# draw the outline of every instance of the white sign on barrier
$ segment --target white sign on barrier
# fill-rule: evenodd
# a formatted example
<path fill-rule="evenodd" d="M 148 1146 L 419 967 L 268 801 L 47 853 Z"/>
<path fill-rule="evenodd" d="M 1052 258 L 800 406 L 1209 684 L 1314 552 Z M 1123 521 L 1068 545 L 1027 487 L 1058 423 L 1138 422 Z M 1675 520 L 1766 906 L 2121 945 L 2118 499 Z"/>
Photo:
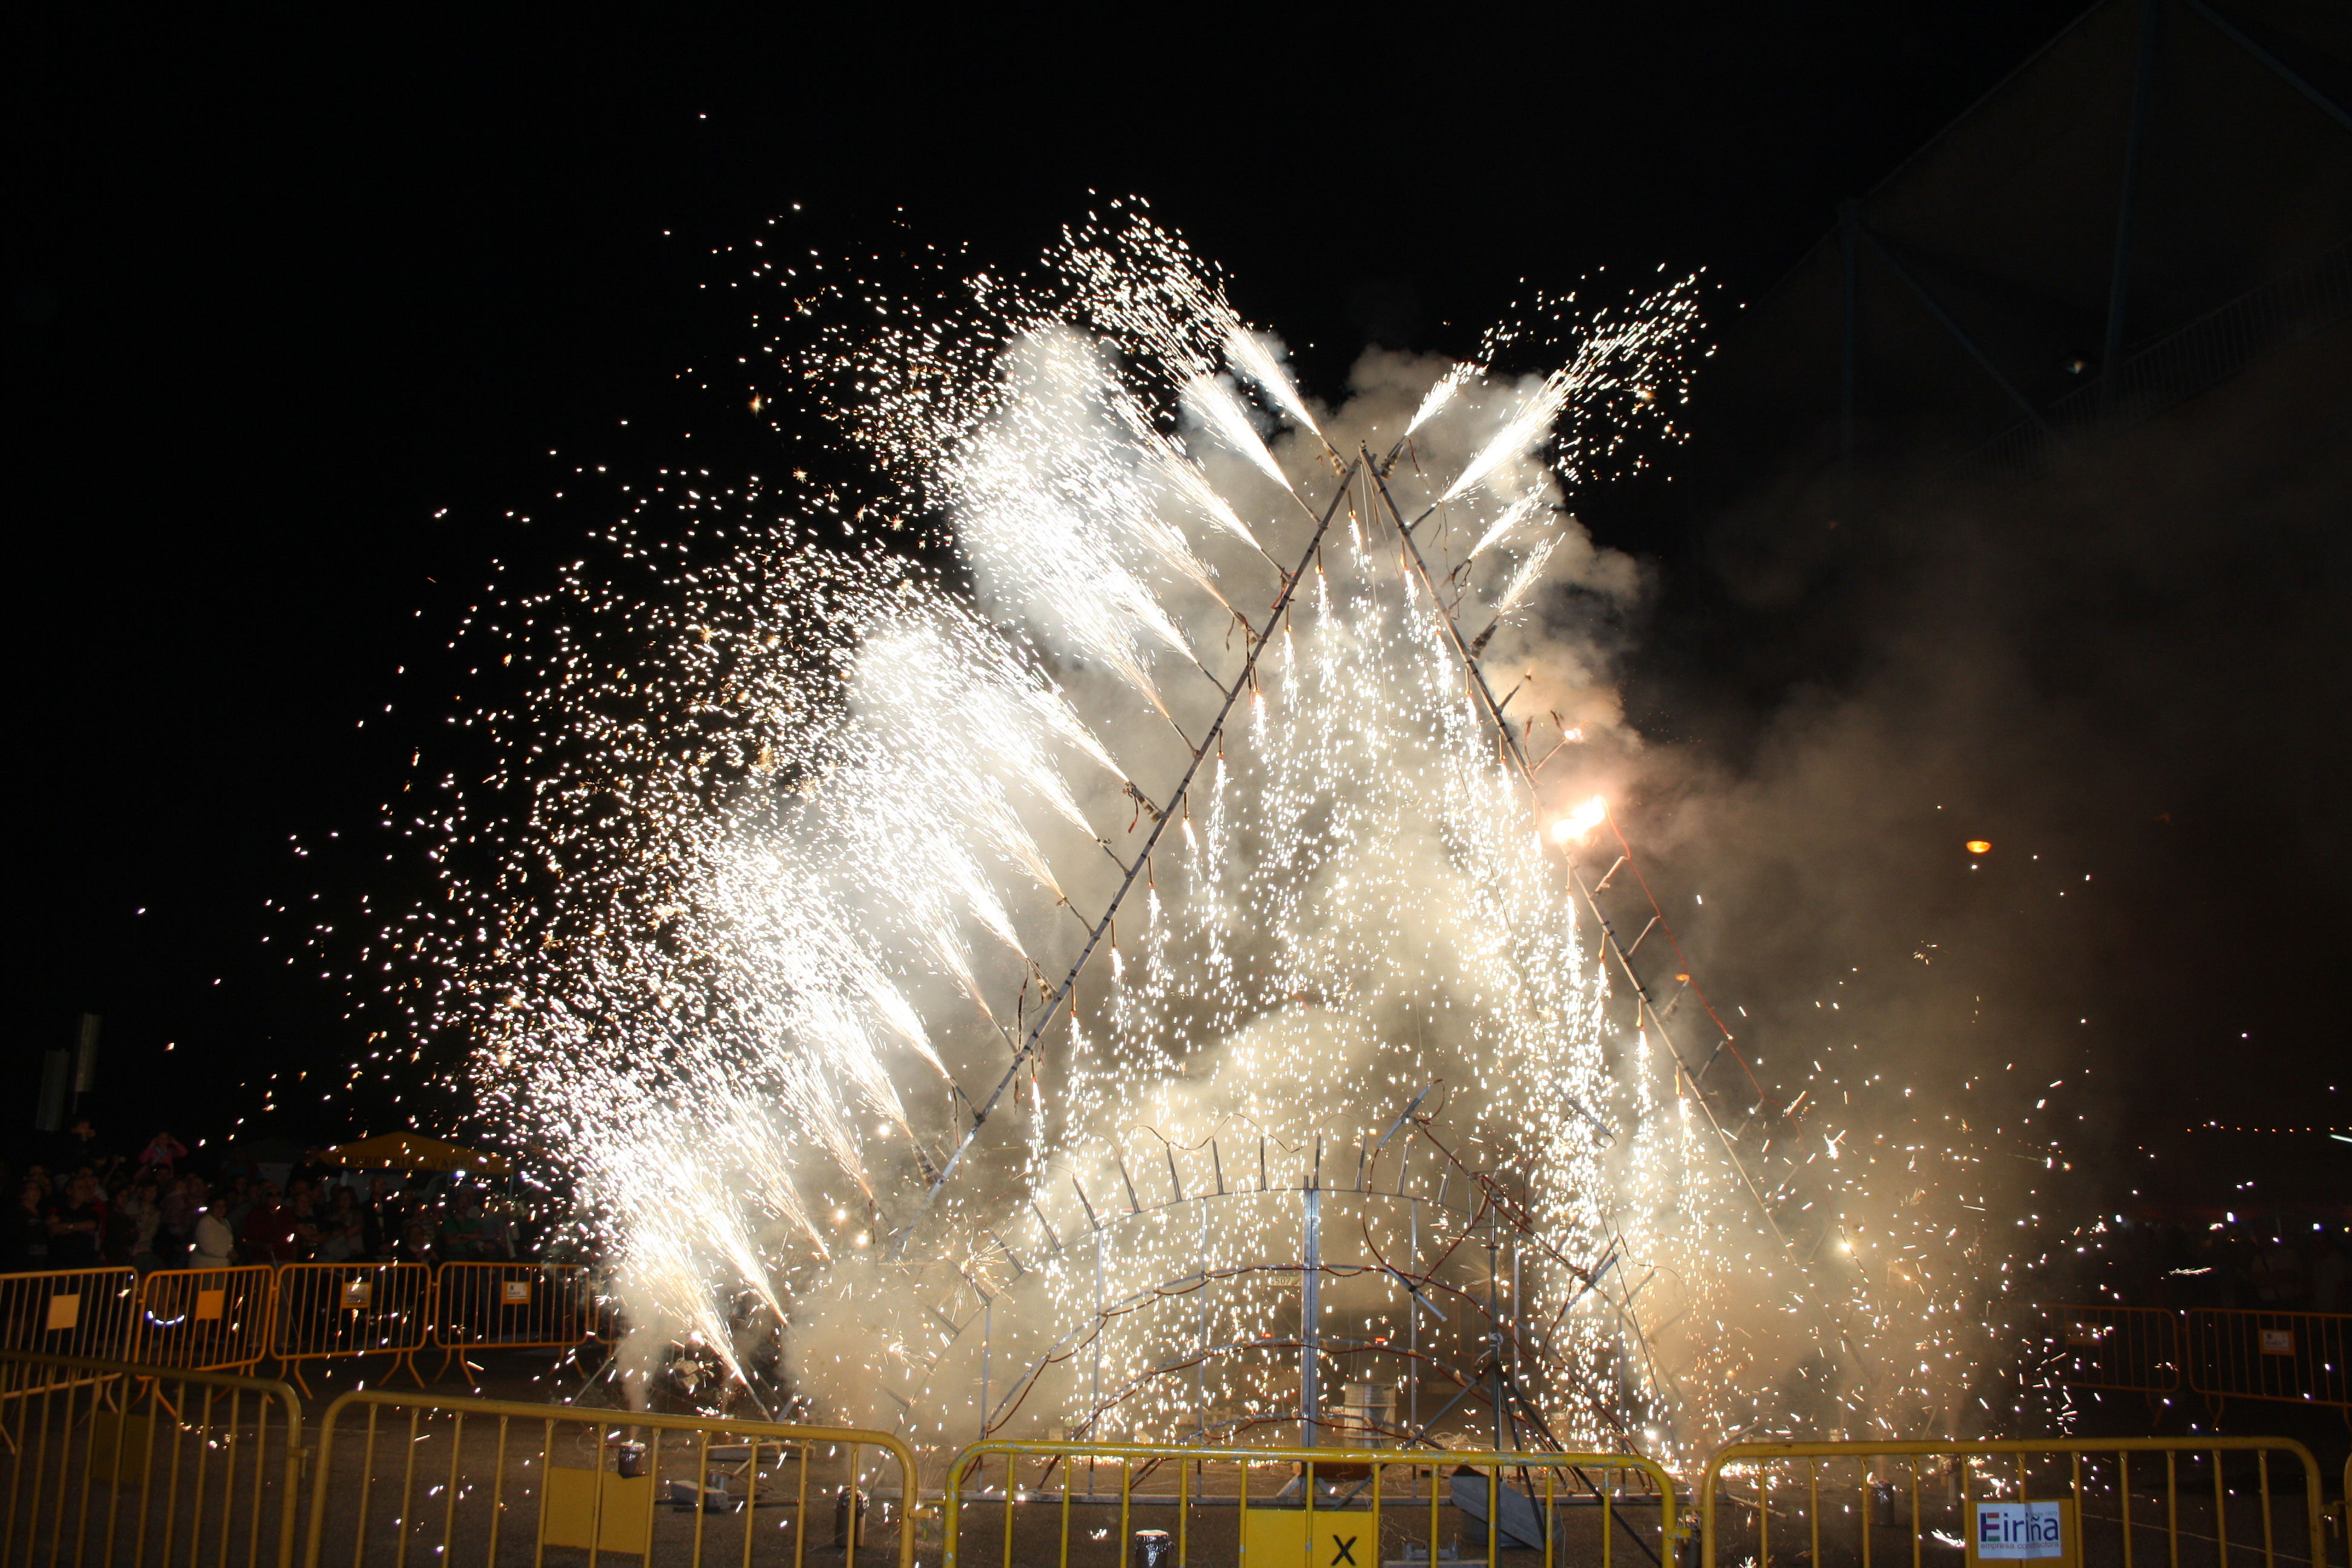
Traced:
<path fill-rule="evenodd" d="M 71 1330 L 78 1327 L 82 1296 L 78 1292 L 51 1294 L 47 1301 L 45 1330 L 53 1332 Z"/>
<path fill-rule="evenodd" d="M 1975 1504 L 1975 1528 L 1971 1543 L 1975 1558 L 1985 1561 L 2064 1560 L 2070 1556 L 2065 1522 L 2065 1504 L 2054 1501 L 1979 1501 Z"/>
<path fill-rule="evenodd" d="M 529 1304 L 531 1295 L 531 1288 L 530 1280 L 508 1280 L 503 1282 L 503 1304 L 510 1306 Z"/>
<path fill-rule="evenodd" d="M 2291 1356 L 2294 1354 L 2294 1333 L 2292 1330 L 2264 1329 L 2259 1331 L 2261 1353 L 2267 1355 L 2283 1355 Z"/>
<path fill-rule="evenodd" d="M 369 1307 L 372 1299 L 373 1280 L 363 1279 L 347 1279 L 343 1284 L 341 1291 L 341 1306 L 347 1309 L 358 1310 Z"/>

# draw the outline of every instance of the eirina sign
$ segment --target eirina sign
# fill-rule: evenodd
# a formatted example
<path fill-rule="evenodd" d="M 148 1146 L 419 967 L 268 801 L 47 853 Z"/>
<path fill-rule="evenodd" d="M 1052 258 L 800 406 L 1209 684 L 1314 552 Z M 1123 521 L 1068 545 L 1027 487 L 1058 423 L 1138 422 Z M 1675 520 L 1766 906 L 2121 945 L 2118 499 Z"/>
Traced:
<path fill-rule="evenodd" d="M 2031 1561 L 2047 1563 L 2057 1568 L 2079 1563 L 2074 1502 L 2070 1500 L 2038 1501 L 1973 1501 L 1972 1530 L 1967 1545 L 1969 1563 Z"/>

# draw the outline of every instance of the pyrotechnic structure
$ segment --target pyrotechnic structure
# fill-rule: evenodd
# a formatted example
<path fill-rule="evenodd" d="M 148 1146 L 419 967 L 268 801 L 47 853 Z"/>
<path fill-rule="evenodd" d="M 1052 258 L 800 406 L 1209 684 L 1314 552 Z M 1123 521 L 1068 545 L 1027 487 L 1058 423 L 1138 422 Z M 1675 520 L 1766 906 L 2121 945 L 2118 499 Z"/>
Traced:
<path fill-rule="evenodd" d="M 1567 508 L 1576 490 L 1670 427 L 1696 354 L 1696 289 L 1686 280 L 1616 312 L 1542 300 L 1466 363 L 1368 355 L 1343 405 L 1315 403 L 1177 238 L 1128 206 L 1065 237 L 1033 274 L 959 278 L 941 258 L 897 291 L 808 262 L 765 261 L 780 366 L 880 476 L 871 497 L 803 489 L 785 526 L 767 491 L 673 472 L 601 542 L 614 569 L 480 608 L 471 627 L 523 662 L 532 698 L 467 720 L 496 738 L 490 772 L 441 821 L 447 889 L 392 933 L 439 966 L 404 1005 L 474 1041 L 474 1087 L 521 1143 L 563 1163 L 607 1259 L 627 1335 L 614 1376 L 627 1397 L 751 1398 L 958 1446 L 985 1433 L 1628 1447 L 1681 1456 L 1761 1422 L 1769 1389 L 1811 1377 L 1846 1424 L 1895 1424 L 1952 1397 L 1955 1270 L 1908 1247 L 1890 1276 L 1851 1265 L 1866 1180 L 1898 1215 L 1919 1163 L 1884 1137 L 1866 1158 L 1763 1091 L 1692 977 L 1611 819 L 1587 731 L 1614 717 L 1564 617 L 1624 591 L 1631 563 L 1595 547 Z M 1506 374 L 1505 354 L 1554 353 L 1549 372 Z"/>

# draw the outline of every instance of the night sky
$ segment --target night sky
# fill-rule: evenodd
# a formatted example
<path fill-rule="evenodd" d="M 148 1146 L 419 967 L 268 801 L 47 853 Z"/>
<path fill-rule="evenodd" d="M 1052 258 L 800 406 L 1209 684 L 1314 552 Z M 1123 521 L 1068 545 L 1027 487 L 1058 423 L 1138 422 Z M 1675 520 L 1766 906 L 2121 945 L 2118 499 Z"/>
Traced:
<path fill-rule="evenodd" d="M 68 1045 L 80 1011 L 106 1016 L 96 1115 L 130 1145 L 166 1120 L 193 1142 L 255 1111 L 259 1078 L 349 1060 L 359 1038 L 342 987 L 286 959 L 318 908 L 341 920 L 361 890 L 395 903 L 413 871 L 350 847 L 453 707 L 441 649 L 497 557 L 544 573 L 601 517 L 549 502 L 574 464 L 698 464 L 737 475 L 782 467 L 774 433 L 738 396 L 743 373 L 702 375 L 754 352 L 740 264 L 712 254 L 782 213 L 806 245 L 834 251 L 968 240 L 980 258 L 1023 260 L 1101 195 L 1136 192 L 1229 272 L 1240 309 L 1289 338 L 1309 391 L 1334 392 L 1364 342 L 1459 352 L 1529 283 L 1562 288 L 1596 270 L 1706 269 L 1718 321 L 1763 292 L 1831 223 L 1837 200 L 1868 188 L 2074 15 L 2070 0 L 1953 5 L 1624 6 L 1337 17 L 1327 32 L 1160 8 L 1087 16 L 1075 33 L 1043 14 L 877 12 L 868 32 L 618 30 L 577 12 L 486 25 L 306 18 L 278 28 L 205 14 L 129 19 L 58 9 L 16 26 L 6 260 L 12 393 L 16 796 L 6 1100 L 29 1105 L 42 1048 Z M 1705 605 L 1704 520 L 1637 500 L 1585 511 L 1600 540 L 1653 561 L 1674 615 Z M 277 1120 L 289 1135 L 330 1139 L 359 1130 L 289 1093 Z M 1654 701 L 1706 684 L 1705 660 L 1661 658 Z M 2308 1112 L 2311 1083 L 2284 1074 L 2275 1105 Z M 2216 931 L 2214 993 L 2244 983 Z M 2297 1073 L 2335 1048 L 2303 1040 Z"/>

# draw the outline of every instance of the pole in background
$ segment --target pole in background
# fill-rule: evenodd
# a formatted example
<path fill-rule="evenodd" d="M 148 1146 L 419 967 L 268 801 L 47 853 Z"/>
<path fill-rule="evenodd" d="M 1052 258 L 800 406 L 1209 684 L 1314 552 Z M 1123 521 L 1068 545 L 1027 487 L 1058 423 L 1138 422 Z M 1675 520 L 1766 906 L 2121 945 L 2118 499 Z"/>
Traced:
<path fill-rule="evenodd" d="M 1304 1210 L 1302 1235 L 1302 1310 L 1300 1365 L 1300 1427 L 1302 1447 L 1314 1447 L 1319 1443 L 1319 1190 L 1312 1176 L 1302 1193 Z"/>
<path fill-rule="evenodd" d="M 2138 167 L 2148 114 L 2158 34 L 2160 0 L 2143 0 L 2138 47 L 2112 260 L 2107 314 L 2099 371 L 2098 414 L 2103 423 L 2113 417 L 2122 392 L 2120 371 L 2126 315 L 2135 200 L 2138 180 Z"/>
<path fill-rule="evenodd" d="M 1857 245 L 1862 206 L 1858 201 L 1849 200 L 1840 205 L 1839 215 L 1842 263 L 1841 321 L 1842 325 L 1840 426 L 1841 458 L 1850 471 L 1855 449 L 1855 408 L 1858 346 Z"/>
<path fill-rule="evenodd" d="M 44 1052 L 41 1085 L 36 1107 L 35 1131 L 53 1133 L 63 1131 L 66 1100 L 72 1070 L 72 1054 L 61 1047 Z"/>
<path fill-rule="evenodd" d="M 80 1016 L 73 1063 L 71 1091 L 75 1097 L 90 1092 L 95 1089 L 95 1070 L 100 1036 L 102 1020 L 100 1016 L 85 1012 Z"/>

